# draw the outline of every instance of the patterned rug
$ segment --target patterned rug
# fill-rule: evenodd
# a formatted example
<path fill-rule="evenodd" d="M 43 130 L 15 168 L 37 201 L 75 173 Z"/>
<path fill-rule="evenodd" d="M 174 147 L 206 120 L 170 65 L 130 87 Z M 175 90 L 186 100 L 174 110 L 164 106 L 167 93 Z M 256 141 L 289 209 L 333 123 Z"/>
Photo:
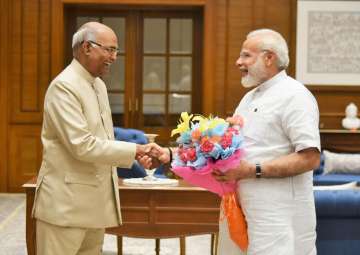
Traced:
<path fill-rule="evenodd" d="M 25 196 L 24 194 L 8 194 L 0 193 L 0 255 L 27 255 L 25 239 L 25 211 L 26 207 Z M 155 255 L 155 240 L 151 239 L 131 238 L 125 238 L 123 240 L 123 255 Z M 201 255 L 210 254 L 210 235 L 199 235 L 199 236 L 186 237 L 186 255 Z M 173 238 L 171 239 L 161 239 L 160 244 L 160 255 L 174 255 L 179 254 L 179 238 Z M 112 235 L 106 235 L 105 237 L 103 249 L 103 255 L 116 255 L 117 253 L 116 237 Z"/>

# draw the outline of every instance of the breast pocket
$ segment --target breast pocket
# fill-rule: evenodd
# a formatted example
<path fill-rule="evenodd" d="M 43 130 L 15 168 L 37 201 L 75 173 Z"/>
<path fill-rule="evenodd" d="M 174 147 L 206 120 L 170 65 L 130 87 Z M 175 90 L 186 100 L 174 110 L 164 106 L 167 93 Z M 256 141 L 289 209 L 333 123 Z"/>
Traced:
<path fill-rule="evenodd" d="M 245 117 L 243 132 L 244 137 L 247 139 L 255 141 L 261 141 L 267 138 L 271 132 L 271 128 L 269 124 L 269 119 L 266 115 L 259 113 L 253 112 L 249 112 Z"/>

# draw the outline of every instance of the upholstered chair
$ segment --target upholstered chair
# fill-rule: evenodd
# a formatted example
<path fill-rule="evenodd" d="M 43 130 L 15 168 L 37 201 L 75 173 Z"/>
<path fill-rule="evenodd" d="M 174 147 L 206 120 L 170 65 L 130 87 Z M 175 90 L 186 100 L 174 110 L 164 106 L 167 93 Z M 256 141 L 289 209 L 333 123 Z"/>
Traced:
<path fill-rule="evenodd" d="M 114 127 L 115 140 L 116 139 L 117 140 L 136 143 L 139 144 L 146 144 L 148 141 L 143 131 L 136 129 Z M 136 161 L 134 161 L 134 163 L 130 169 L 124 168 L 118 168 L 117 171 L 119 178 L 138 178 L 145 177 L 147 174 L 144 168 Z M 164 166 L 161 165 L 155 170 L 154 175 L 155 177 L 162 178 L 167 178 L 164 174 Z"/>

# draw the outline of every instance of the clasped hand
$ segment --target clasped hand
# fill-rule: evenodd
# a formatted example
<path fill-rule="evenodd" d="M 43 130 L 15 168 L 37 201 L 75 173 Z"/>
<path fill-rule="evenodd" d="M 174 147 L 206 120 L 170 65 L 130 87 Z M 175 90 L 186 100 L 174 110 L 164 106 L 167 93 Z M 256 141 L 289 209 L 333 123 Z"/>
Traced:
<path fill-rule="evenodd" d="M 148 143 L 150 144 L 141 145 L 137 145 L 136 150 L 136 158 L 141 165 L 145 168 L 150 169 L 158 167 L 160 164 L 169 163 L 170 159 L 170 154 L 168 149 L 160 146 L 155 143 Z"/>

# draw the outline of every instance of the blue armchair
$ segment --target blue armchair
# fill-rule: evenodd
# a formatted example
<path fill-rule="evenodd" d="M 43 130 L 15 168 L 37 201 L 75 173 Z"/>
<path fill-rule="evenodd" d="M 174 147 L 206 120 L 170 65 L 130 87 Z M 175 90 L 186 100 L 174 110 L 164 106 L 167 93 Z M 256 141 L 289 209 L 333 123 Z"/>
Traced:
<path fill-rule="evenodd" d="M 127 128 L 114 127 L 114 135 L 116 140 L 118 140 L 140 144 L 145 144 L 148 142 L 144 132 L 140 130 Z M 118 177 L 123 178 L 141 178 L 146 176 L 147 174 L 144 168 L 136 161 L 134 161 L 134 163 L 130 169 L 124 168 L 117 168 Z M 160 165 L 156 170 L 154 173 L 154 176 L 160 178 L 165 178 L 167 177 L 163 174 L 165 169 L 163 165 Z"/>

